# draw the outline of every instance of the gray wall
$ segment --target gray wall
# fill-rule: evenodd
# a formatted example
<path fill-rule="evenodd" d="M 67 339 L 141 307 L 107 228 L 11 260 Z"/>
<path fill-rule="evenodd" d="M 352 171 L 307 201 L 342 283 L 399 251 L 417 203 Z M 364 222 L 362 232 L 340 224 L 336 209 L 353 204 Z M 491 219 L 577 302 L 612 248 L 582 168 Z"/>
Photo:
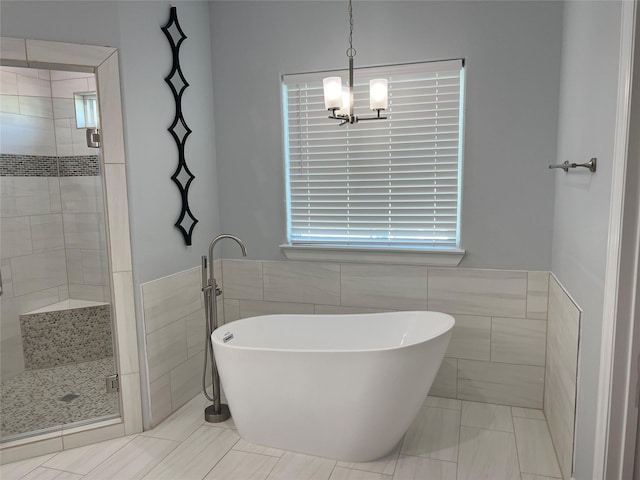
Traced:
<path fill-rule="evenodd" d="M 361 66 L 464 57 L 467 61 L 466 121 L 461 244 L 468 252 L 461 266 L 541 270 L 550 269 L 554 186 L 553 174 L 546 167 L 555 157 L 562 17 L 561 2 L 355 2 L 354 6 L 356 66 Z M 340 68 L 346 67 L 348 15 L 345 2 L 213 2 L 211 20 L 216 138 L 222 230 L 237 234 L 246 241 L 251 259 L 275 260 L 283 258 L 278 245 L 285 242 L 284 175 L 279 74 Z M 236 248 L 224 246 L 224 258 L 239 256 Z"/>
<path fill-rule="evenodd" d="M 621 4 L 617 2 L 579 2 L 569 2 L 565 5 L 558 135 L 557 161 L 583 162 L 594 156 L 598 158 L 598 167 L 595 175 L 585 171 L 566 174 L 560 171 L 555 174 L 556 188 L 555 196 L 552 271 L 573 296 L 583 311 L 581 319 L 581 344 L 576 439 L 576 469 L 575 478 L 580 480 L 590 478 L 592 470 L 598 385 L 598 378 L 608 232 L 611 175 L 616 107 Z"/>

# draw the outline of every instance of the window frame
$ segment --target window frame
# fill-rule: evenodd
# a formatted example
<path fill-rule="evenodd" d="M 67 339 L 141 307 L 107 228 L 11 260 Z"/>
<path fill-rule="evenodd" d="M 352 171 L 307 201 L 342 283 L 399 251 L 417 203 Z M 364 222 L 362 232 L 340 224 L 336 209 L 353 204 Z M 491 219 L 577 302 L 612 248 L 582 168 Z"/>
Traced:
<path fill-rule="evenodd" d="M 288 119 L 289 114 L 287 78 L 293 75 L 326 76 L 332 74 L 344 75 L 346 70 L 336 70 L 298 74 L 281 74 L 281 107 L 283 138 L 286 221 L 286 243 L 279 245 L 286 257 L 292 260 L 345 261 L 405 264 L 421 264 L 443 266 L 454 266 L 459 264 L 466 252 L 460 246 L 462 207 L 462 184 L 464 148 L 465 90 L 465 58 L 455 59 L 358 68 L 354 69 L 361 72 L 371 69 L 394 69 L 413 68 L 417 66 L 457 61 L 460 65 L 459 106 L 458 135 L 456 232 L 455 245 L 435 247 L 431 245 L 420 246 L 368 245 L 356 245 L 314 242 L 307 243 L 291 241 L 292 221 L 291 199 L 290 150 Z M 353 128 L 358 129 L 357 124 Z"/>

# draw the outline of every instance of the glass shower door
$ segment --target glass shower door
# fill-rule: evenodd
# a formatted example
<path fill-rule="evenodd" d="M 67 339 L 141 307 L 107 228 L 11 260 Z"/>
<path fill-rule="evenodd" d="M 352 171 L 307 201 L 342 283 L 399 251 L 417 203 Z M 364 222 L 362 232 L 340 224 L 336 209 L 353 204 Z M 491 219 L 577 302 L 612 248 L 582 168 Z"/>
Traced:
<path fill-rule="evenodd" d="M 86 147 L 85 130 L 76 122 L 81 115 L 77 98 L 96 99 L 94 74 L 0 67 L 2 79 L 0 96 L 0 265 L 3 288 L 0 297 L 0 405 L 0 440 L 4 441 L 119 416 L 118 392 L 107 393 L 105 377 L 116 373 L 113 343 L 102 174 L 97 150 Z"/>

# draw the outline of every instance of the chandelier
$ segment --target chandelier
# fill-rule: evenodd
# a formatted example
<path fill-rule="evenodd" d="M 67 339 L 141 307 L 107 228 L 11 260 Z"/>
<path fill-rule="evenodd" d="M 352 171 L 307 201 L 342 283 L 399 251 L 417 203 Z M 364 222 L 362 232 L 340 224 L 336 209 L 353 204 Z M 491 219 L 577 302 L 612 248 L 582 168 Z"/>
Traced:
<path fill-rule="evenodd" d="M 342 87 L 342 81 L 340 77 L 328 77 L 323 80 L 325 106 L 331 113 L 328 118 L 340 120 L 340 125 L 357 123 L 359 121 L 384 119 L 388 118 L 380 115 L 380 112 L 386 109 L 388 105 L 388 87 L 386 79 L 374 79 L 370 80 L 370 109 L 378 114 L 374 116 L 354 116 L 354 85 L 353 58 L 356 54 L 356 50 L 353 47 L 353 19 L 352 2 L 349 0 L 349 7 L 348 5 L 350 27 L 349 36 L 349 47 L 346 52 L 349 62 L 349 82 L 347 87 Z"/>

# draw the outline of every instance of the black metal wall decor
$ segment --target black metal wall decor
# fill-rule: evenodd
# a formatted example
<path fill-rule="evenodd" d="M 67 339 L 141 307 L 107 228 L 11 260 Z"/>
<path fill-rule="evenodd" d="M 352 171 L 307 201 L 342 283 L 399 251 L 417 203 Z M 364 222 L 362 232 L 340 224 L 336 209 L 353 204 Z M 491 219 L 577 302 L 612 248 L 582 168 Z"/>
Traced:
<path fill-rule="evenodd" d="M 182 113 L 182 94 L 189 85 L 181 70 L 179 60 L 179 50 L 182 43 L 187 37 L 182 30 L 178 21 L 176 7 L 171 7 L 169 21 L 162 29 L 171 46 L 173 61 L 172 68 L 165 80 L 171 89 L 174 97 L 175 105 L 175 116 L 171 125 L 168 129 L 177 144 L 178 152 L 178 166 L 171 178 L 176 184 L 181 194 L 182 202 L 180 215 L 175 225 L 183 234 L 186 245 L 192 245 L 192 233 L 195 226 L 198 222 L 190 210 L 188 202 L 188 191 L 191 183 L 195 177 L 187 166 L 185 158 L 185 144 L 188 137 L 192 132 L 184 120 Z"/>

